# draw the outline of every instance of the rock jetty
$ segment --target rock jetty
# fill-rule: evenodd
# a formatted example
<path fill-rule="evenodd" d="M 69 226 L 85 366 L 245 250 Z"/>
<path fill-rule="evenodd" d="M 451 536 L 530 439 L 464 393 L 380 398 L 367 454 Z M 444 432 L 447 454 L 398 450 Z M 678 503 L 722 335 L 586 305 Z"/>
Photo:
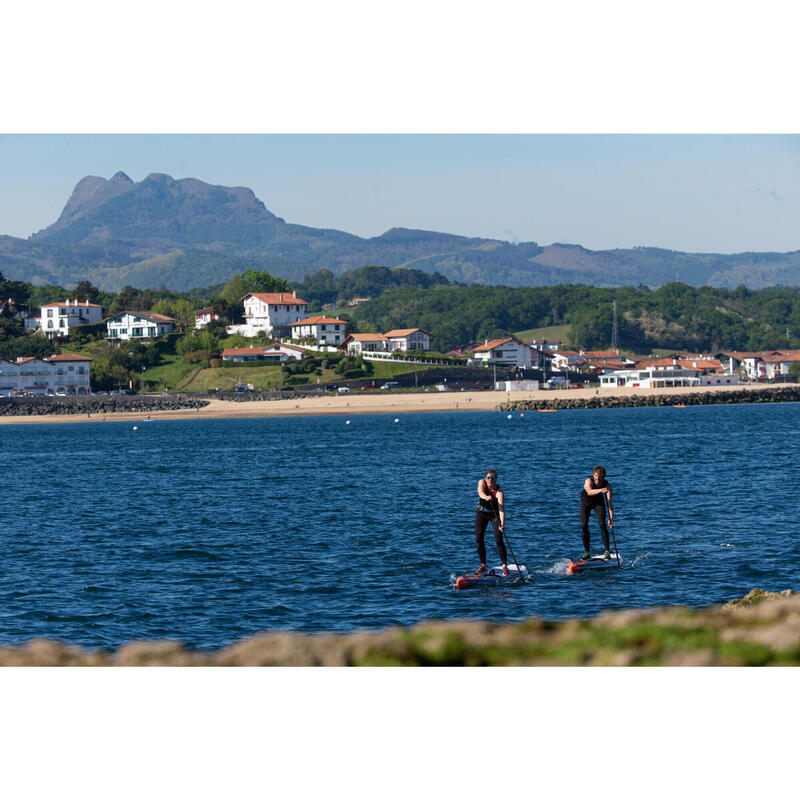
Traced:
<path fill-rule="evenodd" d="M 677 607 L 603 613 L 591 619 L 550 622 L 535 618 L 511 625 L 480 622 L 429 622 L 411 627 L 347 634 L 317 635 L 276 632 L 261 633 L 214 652 L 190 651 L 178 642 L 131 642 L 114 652 L 90 651 L 52 640 L 36 639 L 23 645 L 0 647 L 0 666 L 359 666 L 402 665 L 406 666 L 563 665 L 727 666 L 800 665 L 800 596 L 789 590 L 777 593 L 754 589 L 746 597 L 705 609 Z"/>
<path fill-rule="evenodd" d="M 187 395 L 138 395 L 134 396 L 122 395 L 88 395 L 86 396 L 52 397 L 46 396 L 0 398 L 0 416 L 11 416 L 66 415 L 107 414 L 119 412 L 147 413 L 154 411 L 167 411 L 185 409 L 197 409 L 209 405 L 207 400 L 194 398 Z"/>
<path fill-rule="evenodd" d="M 714 391 L 661 394 L 596 395 L 587 397 L 575 397 L 522 400 L 511 400 L 499 405 L 497 411 L 521 411 L 543 409 L 588 409 L 657 406 L 725 404 L 778 402 L 800 402 L 800 386 L 787 386 L 721 391 Z"/>

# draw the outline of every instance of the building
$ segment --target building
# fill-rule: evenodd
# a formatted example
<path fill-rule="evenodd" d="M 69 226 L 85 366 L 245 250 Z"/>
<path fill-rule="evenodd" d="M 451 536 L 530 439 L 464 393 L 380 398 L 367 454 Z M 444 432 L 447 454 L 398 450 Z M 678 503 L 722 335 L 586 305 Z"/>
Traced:
<path fill-rule="evenodd" d="M 317 344 L 339 346 L 345 339 L 346 321 L 324 316 L 313 316 L 292 323 L 288 326 L 292 329 L 291 338 L 300 339 L 312 336 Z"/>
<path fill-rule="evenodd" d="M 301 360 L 306 352 L 301 348 L 281 343 L 261 347 L 229 348 L 223 350 L 221 354 L 223 361 L 240 362 L 281 362 L 289 360 Z"/>
<path fill-rule="evenodd" d="M 546 351 L 555 351 L 560 350 L 562 342 L 559 340 L 534 339 L 527 343 L 535 349 Z"/>
<path fill-rule="evenodd" d="M 98 323 L 102 321 L 102 309 L 101 305 L 91 304 L 88 300 L 82 301 L 68 299 L 63 302 L 57 302 L 41 306 L 40 321 L 40 327 L 42 334 L 50 338 L 69 336 L 69 329 L 74 326 Z"/>
<path fill-rule="evenodd" d="M 552 364 L 552 369 L 555 371 L 563 372 L 576 369 L 578 364 L 584 361 L 582 354 L 576 351 L 568 350 L 566 351 L 553 351 Z"/>
<path fill-rule="evenodd" d="M 388 349 L 391 351 L 410 351 L 414 350 L 423 351 L 430 351 L 431 347 L 431 334 L 419 328 L 413 328 L 409 329 L 398 329 L 392 330 L 384 334 L 388 342 Z"/>
<path fill-rule="evenodd" d="M 34 357 L 22 358 L 12 362 L 0 358 L 0 396 L 10 397 L 15 394 L 50 395 L 85 395 L 90 393 L 90 364 L 93 359 L 83 356 L 68 354 L 62 354 L 44 358 Z"/>
<path fill-rule="evenodd" d="M 368 302 L 372 298 L 353 298 L 348 301 L 348 308 L 354 308 L 364 303 Z"/>
<path fill-rule="evenodd" d="M 106 338 L 113 341 L 153 338 L 170 333 L 174 330 L 175 320 L 170 317 L 152 312 L 138 311 L 134 312 L 126 311 L 106 319 L 107 331 Z"/>
<path fill-rule="evenodd" d="M 218 318 L 212 307 L 205 307 L 194 312 L 195 322 L 195 329 L 202 329 L 210 322 Z"/>
<path fill-rule="evenodd" d="M 774 380 L 789 376 L 791 365 L 800 361 L 800 350 L 788 350 L 784 351 L 774 351 L 762 354 L 761 358 L 764 365 L 765 378 L 768 380 Z"/>
<path fill-rule="evenodd" d="M 352 354 L 360 354 L 363 352 L 379 352 L 388 350 L 388 341 L 384 335 L 379 333 L 354 333 L 349 335 L 342 341 L 342 347 Z"/>
<path fill-rule="evenodd" d="M 527 367 L 531 366 L 531 347 L 511 337 L 485 341 L 482 346 L 476 348 L 473 352 L 473 360 L 485 366 L 492 364 L 500 364 Z"/>
<path fill-rule="evenodd" d="M 231 333 L 240 333 L 248 338 L 262 333 L 275 338 L 291 335 L 291 324 L 300 320 L 305 316 L 307 302 L 297 297 L 295 292 L 278 292 L 274 293 L 250 293 L 241 298 L 244 308 L 244 324 L 228 326 L 227 331 Z"/>

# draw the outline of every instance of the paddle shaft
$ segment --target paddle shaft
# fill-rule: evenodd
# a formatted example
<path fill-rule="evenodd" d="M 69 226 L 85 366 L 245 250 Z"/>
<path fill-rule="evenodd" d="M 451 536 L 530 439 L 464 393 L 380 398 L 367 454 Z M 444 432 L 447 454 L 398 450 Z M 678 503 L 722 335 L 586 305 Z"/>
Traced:
<path fill-rule="evenodd" d="M 621 564 L 620 562 L 618 550 L 615 538 L 613 522 L 610 527 L 612 538 L 613 543 L 617 562 L 619 567 L 621 568 Z M 606 508 L 607 512 L 607 496 L 604 501 Z"/>
<path fill-rule="evenodd" d="M 511 547 L 510 542 L 503 527 L 502 534 L 511 555 L 514 560 L 513 564 L 514 563 L 517 568 L 520 579 L 523 577 L 518 563 L 515 555 Z M 497 520 L 498 528 L 500 525 L 500 519 L 498 514 Z"/>

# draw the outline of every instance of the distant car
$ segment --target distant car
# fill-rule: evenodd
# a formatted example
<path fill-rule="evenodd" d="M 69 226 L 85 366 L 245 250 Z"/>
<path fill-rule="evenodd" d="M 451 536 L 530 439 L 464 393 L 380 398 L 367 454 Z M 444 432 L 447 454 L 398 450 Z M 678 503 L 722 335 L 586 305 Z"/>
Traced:
<path fill-rule="evenodd" d="M 243 385 L 239 385 L 234 388 L 234 391 L 238 393 L 243 392 L 247 392 L 248 390 L 247 386 Z"/>
<path fill-rule="evenodd" d="M 61 388 L 60 388 L 55 391 L 55 395 L 58 396 L 66 396 L 67 393 L 65 389 Z"/>
<path fill-rule="evenodd" d="M 350 393 L 350 391 L 351 391 L 349 387 L 339 387 L 337 391 L 339 392 L 337 393 L 343 394 Z"/>
<path fill-rule="evenodd" d="M 397 388 L 400 388 L 401 384 L 396 381 L 389 381 L 385 383 L 379 388 L 385 390 L 389 390 Z"/>

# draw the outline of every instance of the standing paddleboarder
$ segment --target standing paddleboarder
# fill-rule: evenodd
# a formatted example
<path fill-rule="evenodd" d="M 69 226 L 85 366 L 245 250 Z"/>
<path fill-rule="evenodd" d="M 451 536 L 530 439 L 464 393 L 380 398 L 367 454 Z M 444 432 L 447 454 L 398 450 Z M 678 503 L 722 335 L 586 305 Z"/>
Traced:
<path fill-rule="evenodd" d="M 493 526 L 495 542 L 502 564 L 504 575 L 508 575 L 507 558 L 506 548 L 503 539 L 505 518 L 504 495 L 502 488 L 497 484 L 497 473 L 495 469 L 486 470 L 484 477 L 478 482 L 478 505 L 475 517 L 475 536 L 479 557 L 481 563 L 475 574 L 480 574 L 487 571 L 486 560 L 486 548 L 484 540 L 487 525 L 490 520 Z"/>
<path fill-rule="evenodd" d="M 604 557 L 607 561 L 610 557 L 609 531 L 605 519 L 606 503 L 608 508 L 608 524 L 613 530 L 613 517 L 612 488 L 606 479 L 606 469 L 598 464 L 592 471 L 592 476 L 586 479 L 580 496 L 581 500 L 580 507 L 581 532 L 584 549 L 583 560 L 591 558 L 590 546 L 589 516 L 593 509 L 598 520 L 605 549 Z"/>

